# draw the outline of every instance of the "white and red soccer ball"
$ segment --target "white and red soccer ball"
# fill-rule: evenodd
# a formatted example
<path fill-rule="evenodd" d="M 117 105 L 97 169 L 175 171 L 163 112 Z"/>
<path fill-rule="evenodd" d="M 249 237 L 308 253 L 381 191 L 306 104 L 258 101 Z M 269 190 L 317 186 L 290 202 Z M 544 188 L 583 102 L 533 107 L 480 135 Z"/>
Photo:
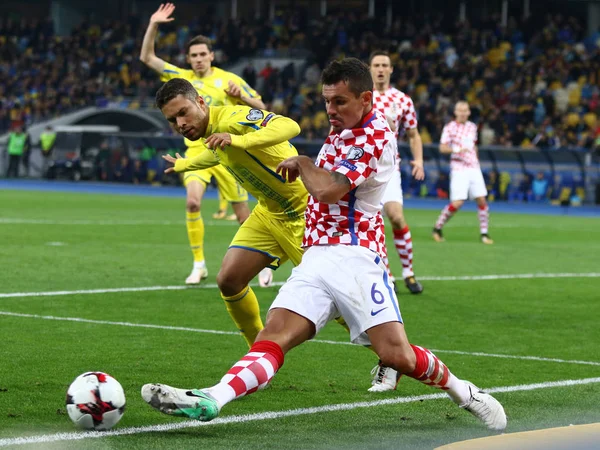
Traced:
<path fill-rule="evenodd" d="M 90 430 L 108 430 L 118 423 L 124 413 L 126 401 L 123 389 L 119 382 L 108 374 L 101 372 L 87 372 L 77 377 L 68 388 L 66 400 L 66 409 L 71 420 L 79 427 Z"/>

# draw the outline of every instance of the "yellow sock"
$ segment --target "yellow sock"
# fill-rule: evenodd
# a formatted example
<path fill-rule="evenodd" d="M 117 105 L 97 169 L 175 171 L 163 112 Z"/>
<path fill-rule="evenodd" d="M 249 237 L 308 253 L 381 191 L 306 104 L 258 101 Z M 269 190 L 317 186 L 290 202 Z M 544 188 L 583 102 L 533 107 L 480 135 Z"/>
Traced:
<path fill-rule="evenodd" d="M 339 317 L 335 319 L 338 324 L 345 328 L 345 329 L 348 333 L 350 330 L 345 320 L 341 315 L 340 317 Z M 369 349 L 373 352 L 376 353 L 374 349 L 373 349 L 371 345 L 366 345 L 365 347 Z"/>
<path fill-rule="evenodd" d="M 204 261 L 204 253 L 203 249 L 204 239 L 204 224 L 200 212 L 186 212 L 186 223 L 189 241 L 195 262 L 199 262 Z"/>
<path fill-rule="evenodd" d="M 239 293 L 233 296 L 229 297 L 221 295 L 226 305 L 228 311 L 233 320 L 245 339 L 250 348 L 253 344 L 259 331 L 264 328 L 260 315 L 260 311 L 258 301 L 256 296 L 252 289 L 248 286 Z"/>

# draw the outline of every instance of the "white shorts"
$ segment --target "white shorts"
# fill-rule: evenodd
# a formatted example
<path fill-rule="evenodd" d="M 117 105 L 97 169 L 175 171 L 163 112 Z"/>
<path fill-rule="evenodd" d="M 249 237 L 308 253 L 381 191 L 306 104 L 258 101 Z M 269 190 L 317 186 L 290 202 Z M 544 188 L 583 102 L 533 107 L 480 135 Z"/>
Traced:
<path fill-rule="evenodd" d="M 394 172 L 386 187 L 382 200 L 383 205 L 390 202 L 395 202 L 403 204 L 403 195 L 401 183 L 401 173 L 398 167 Z"/>
<path fill-rule="evenodd" d="M 450 180 L 450 201 L 474 199 L 487 196 L 487 191 L 484 179 L 481 170 L 478 168 L 468 168 L 470 169 L 457 170 L 451 171 Z"/>
<path fill-rule="evenodd" d="M 316 334 L 332 319 L 342 316 L 350 328 L 350 338 L 353 343 L 363 345 L 371 344 L 365 331 L 375 326 L 389 322 L 402 322 L 401 316 L 396 296 L 385 267 L 378 255 L 363 247 L 343 245 L 311 246 L 304 254 L 301 263 L 293 269 L 292 274 L 280 290 L 270 309 L 283 308 L 294 312 L 308 319 L 316 326 Z"/>

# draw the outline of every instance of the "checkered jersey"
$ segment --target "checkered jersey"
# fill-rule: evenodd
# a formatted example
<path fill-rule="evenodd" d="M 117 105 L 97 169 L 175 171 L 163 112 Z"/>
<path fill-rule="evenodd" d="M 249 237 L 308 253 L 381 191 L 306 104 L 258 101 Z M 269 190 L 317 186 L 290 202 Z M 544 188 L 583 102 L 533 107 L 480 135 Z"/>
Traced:
<path fill-rule="evenodd" d="M 395 88 L 391 87 L 382 93 L 376 90 L 373 91 L 373 105 L 375 109 L 381 112 L 395 124 L 395 135 L 397 139 L 407 130 L 416 128 L 418 125 L 416 113 L 412 99 L 409 96 Z"/>
<path fill-rule="evenodd" d="M 478 140 L 477 126 L 473 122 L 469 121 L 461 124 L 456 121 L 453 121 L 445 125 L 441 136 L 440 143 L 448 145 L 453 149 L 450 166 L 452 170 L 462 170 L 470 168 L 478 168 L 480 167 L 476 149 L 476 145 Z M 468 149 L 468 151 L 458 152 L 461 149 Z"/>
<path fill-rule="evenodd" d="M 360 245 L 382 255 L 385 247 L 385 238 L 380 207 L 385 188 L 393 173 L 395 166 L 397 146 L 396 139 L 385 118 L 380 112 L 372 111 L 363 119 L 360 128 L 342 130 L 341 134 L 329 134 L 316 160 L 316 165 L 329 171 L 341 173 L 350 180 L 351 190 L 335 204 L 328 204 L 317 201 L 313 196 L 309 196 L 306 214 L 306 227 L 303 246 L 344 244 L 345 245 Z"/>

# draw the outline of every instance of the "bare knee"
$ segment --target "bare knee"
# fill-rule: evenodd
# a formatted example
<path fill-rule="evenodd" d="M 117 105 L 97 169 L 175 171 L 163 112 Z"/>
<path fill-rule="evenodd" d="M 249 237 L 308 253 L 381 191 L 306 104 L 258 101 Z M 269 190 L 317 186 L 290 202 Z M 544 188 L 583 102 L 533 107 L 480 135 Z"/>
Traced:
<path fill-rule="evenodd" d="M 486 198 L 484 197 L 479 197 L 475 199 L 477 204 L 480 208 L 485 208 L 487 205 Z"/>
<path fill-rule="evenodd" d="M 384 207 L 384 211 L 386 215 L 390 221 L 394 229 L 402 229 L 407 226 L 406 220 L 405 220 L 403 212 L 403 208 L 401 204 L 397 202 L 388 202 Z"/>
<path fill-rule="evenodd" d="M 393 229 L 394 229 L 400 230 L 406 227 L 407 225 L 406 221 L 403 215 L 403 213 L 399 213 L 392 217 L 389 217 Z"/>
<path fill-rule="evenodd" d="M 452 206 L 457 210 L 461 208 L 463 206 L 464 202 L 464 200 L 456 200 L 451 202 Z"/>
<path fill-rule="evenodd" d="M 200 205 L 201 203 L 199 199 L 193 198 L 188 198 L 186 202 L 186 211 L 194 213 L 195 212 L 199 212 L 200 210 Z"/>
<path fill-rule="evenodd" d="M 409 374 L 415 371 L 416 365 L 416 357 L 411 347 L 404 348 L 395 346 L 380 352 L 379 356 L 383 366 L 390 367 L 403 374 Z"/>
<path fill-rule="evenodd" d="M 217 284 L 222 294 L 227 297 L 231 297 L 236 295 L 242 291 L 247 285 L 247 280 L 240 280 L 237 274 L 233 271 L 226 268 L 221 268 L 216 278 Z"/>

